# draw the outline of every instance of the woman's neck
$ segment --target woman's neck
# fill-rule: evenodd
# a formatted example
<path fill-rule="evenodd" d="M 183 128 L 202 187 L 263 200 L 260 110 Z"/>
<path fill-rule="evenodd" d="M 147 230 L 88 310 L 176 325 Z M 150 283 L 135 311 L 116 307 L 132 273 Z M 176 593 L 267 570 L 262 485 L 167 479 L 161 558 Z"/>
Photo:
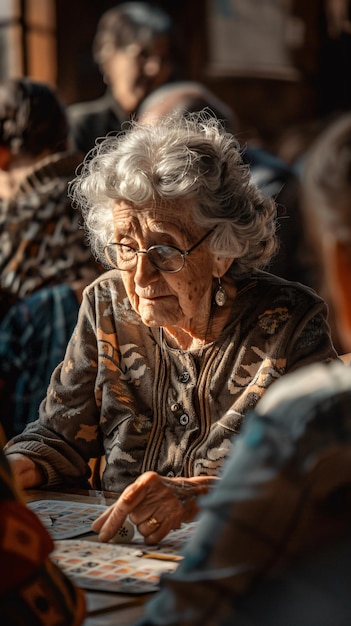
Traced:
<path fill-rule="evenodd" d="M 163 327 L 164 337 L 169 347 L 188 351 L 203 349 L 205 345 L 213 342 L 217 340 L 227 322 L 231 312 L 236 293 L 236 288 L 233 282 L 226 289 L 227 299 L 224 306 L 220 307 L 213 302 L 210 306 L 208 314 L 201 320 L 196 320 L 196 327 L 185 328 L 178 326 L 167 326 Z"/>

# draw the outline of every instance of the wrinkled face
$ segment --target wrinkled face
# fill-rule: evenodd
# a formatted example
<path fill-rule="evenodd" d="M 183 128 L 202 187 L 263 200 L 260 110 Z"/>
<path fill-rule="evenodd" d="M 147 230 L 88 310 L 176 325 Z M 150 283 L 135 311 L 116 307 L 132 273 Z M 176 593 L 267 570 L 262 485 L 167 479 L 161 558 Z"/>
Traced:
<path fill-rule="evenodd" d="M 187 329 L 196 327 L 197 321 L 201 322 L 201 317 L 208 317 L 212 291 L 212 273 L 214 262 L 206 240 L 186 257 L 183 269 L 176 273 L 165 273 L 158 270 L 152 265 L 146 254 L 139 254 L 136 267 L 132 270 L 120 272 L 132 306 L 139 314 L 146 325 L 155 327 L 164 326 L 173 326 Z M 122 200 L 116 203 L 113 213 L 116 242 L 131 246 L 138 250 L 145 250 L 156 244 L 172 245 L 184 251 L 192 247 L 204 234 L 193 222 L 188 210 L 184 211 L 180 205 L 179 210 L 168 208 L 136 208 Z"/>
<path fill-rule="evenodd" d="M 117 49 L 106 62 L 104 68 L 105 75 L 116 100 L 126 112 L 135 112 L 140 103 L 149 93 L 168 79 L 171 73 L 171 64 L 167 37 L 159 37 L 147 48 L 137 43 L 129 45 L 125 48 Z"/>

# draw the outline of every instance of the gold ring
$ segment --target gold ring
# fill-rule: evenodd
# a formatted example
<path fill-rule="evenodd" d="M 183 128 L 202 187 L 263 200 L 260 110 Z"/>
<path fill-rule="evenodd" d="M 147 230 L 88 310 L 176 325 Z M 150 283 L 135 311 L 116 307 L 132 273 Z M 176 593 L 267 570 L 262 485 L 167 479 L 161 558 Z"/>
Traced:
<path fill-rule="evenodd" d="M 156 527 L 154 526 L 159 526 L 160 524 L 156 518 L 155 517 L 151 517 L 146 520 L 147 525 L 151 528 Z"/>

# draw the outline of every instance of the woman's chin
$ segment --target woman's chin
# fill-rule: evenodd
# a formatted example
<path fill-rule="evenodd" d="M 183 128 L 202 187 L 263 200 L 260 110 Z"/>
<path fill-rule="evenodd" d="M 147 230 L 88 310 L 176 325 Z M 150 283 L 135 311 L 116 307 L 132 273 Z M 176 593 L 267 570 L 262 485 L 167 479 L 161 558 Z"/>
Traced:
<path fill-rule="evenodd" d="M 161 318 L 153 316 L 147 315 L 141 315 L 141 319 L 144 324 L 150 327 L 156 328 L 160 327 L 171 326 L 177 326 L 177 322 L 178 321 L 173 318 L 172 319 L 168 317 L 167 318 L 163 317 Z"/>
<path fill-rule="evenodd" d="M 159 302 L 154 301 L 150 301 L 146 304 L 139 305 L 142 304 L 139 302 L 138 312 L 141 317 L 143 323 L 148 326 L 153 327 L 160 327 L 168 325 L 177 325 L 179 318 L 176 314 L 178 308 L 174 306 L 165 306 Z"/>

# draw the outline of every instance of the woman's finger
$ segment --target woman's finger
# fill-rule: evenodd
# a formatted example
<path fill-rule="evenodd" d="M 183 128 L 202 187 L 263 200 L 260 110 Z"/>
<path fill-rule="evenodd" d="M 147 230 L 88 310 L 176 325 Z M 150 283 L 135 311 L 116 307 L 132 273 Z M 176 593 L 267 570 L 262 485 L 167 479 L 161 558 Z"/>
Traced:
<path fill-rule="evenodd" d="M 135 510 L 145 499 L 150 488 L 150 481 L 152 481 L 154 473 L 148 472 L 140 477 L 132 484 L 127 487 L 115 503 L 93 522 L 92 527 L 93 531 L 99 533 L 99 537 L 100 541 L 104 542 L 112 539 L 124 522 L 127 516 Z M 131 518 L 133 522 L 135 521 Z"/>

